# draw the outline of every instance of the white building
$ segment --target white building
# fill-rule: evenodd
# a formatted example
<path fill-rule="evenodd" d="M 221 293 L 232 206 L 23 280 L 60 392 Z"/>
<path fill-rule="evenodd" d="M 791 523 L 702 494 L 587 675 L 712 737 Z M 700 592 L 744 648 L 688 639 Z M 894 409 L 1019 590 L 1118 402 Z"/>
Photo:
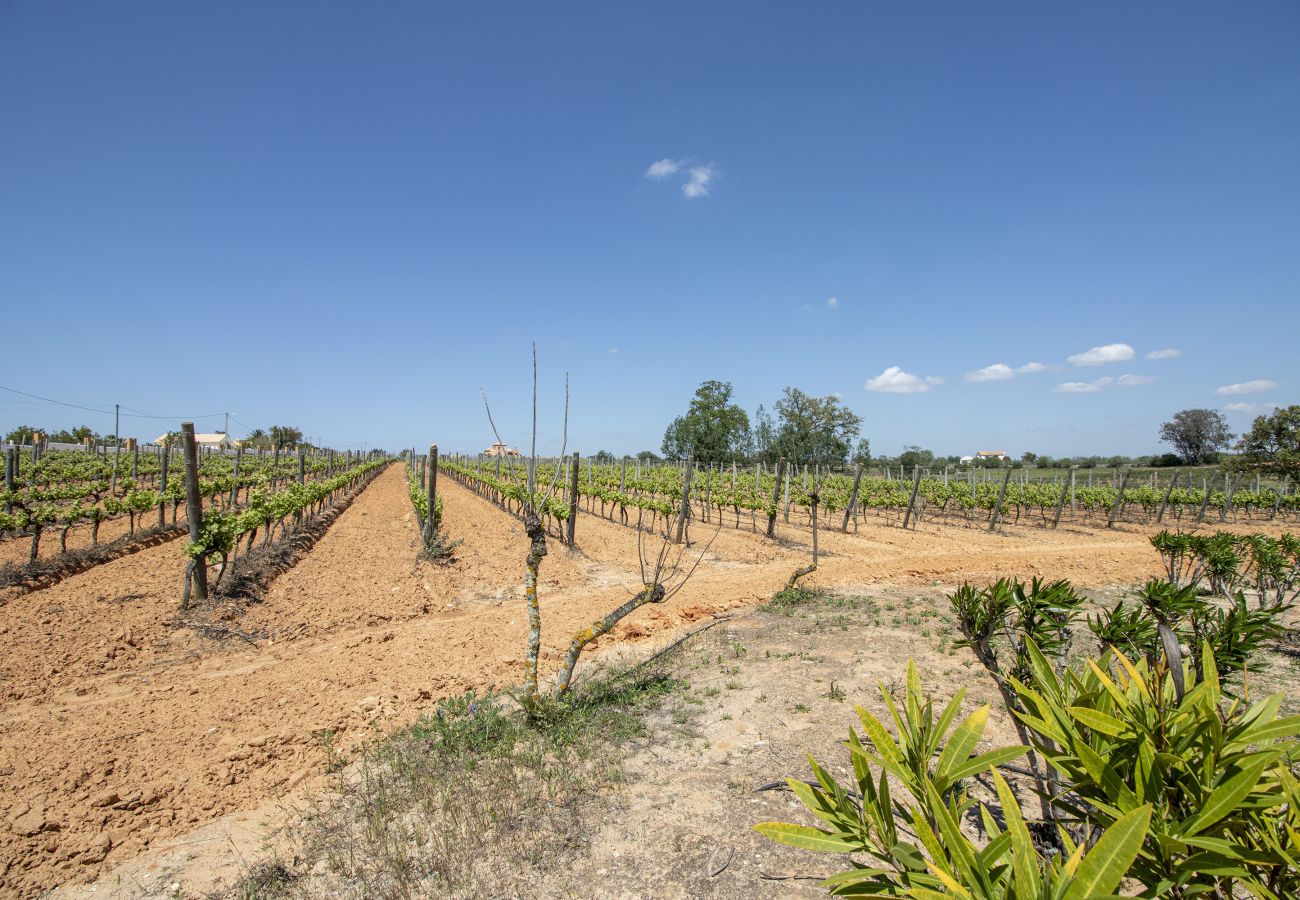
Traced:
<path fill-rule="evenodd" d="M 213 433 L 195 433 L 196 444 L 201 448 L 225 449 L 235 449 L 239 443 L 229 435 L 221 432 Z M 169 434 L 162 434 L 152 442 L 156 445 L 165 444 Z"/>

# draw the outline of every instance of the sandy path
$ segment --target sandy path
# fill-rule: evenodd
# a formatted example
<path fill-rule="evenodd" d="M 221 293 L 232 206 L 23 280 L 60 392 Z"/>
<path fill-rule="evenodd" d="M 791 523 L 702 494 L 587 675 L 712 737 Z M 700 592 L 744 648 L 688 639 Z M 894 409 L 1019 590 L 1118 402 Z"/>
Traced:
<path fill-rule="evenodd" d="M 450 568 L 415 563 L 416 527 L 401 466 L 393 466 L 367 488 L 298 566 L 278 580 L 263 603 L 250 607 L 236 624 L 272 639 L 256 651 L 241 643 L 214 644 L 167 626 L 179 583 L 179 545 L 151 548 L 0 607 L 0 632 L 8 649 L 0 662 L 7 729 L 0 737 L 0 818 L 0 892 L 25 896 L 62 882 L 86 879 L 156 843 L 233 811 L 253 808 L 294 788 L 313 787 L 324 770 L 323 734 L 343 750 L 433 707 L 438 698 L 468 689 L 504 687 L 521 681 L 526 617 L 520 599 L 525 538 L 517 521 L 448 479 L 441 482 L 448 528 L 465 542 Z M 1135 581 L 1158 572 L 1158 561 L 1140 528 L 1078 532 L 1017 529 L 1008 535 L 924 525 L 919 532 L 867 526 L 858 534 L 823 534 L 823 565 L 810 582 L 848 587 L 890 582 L 950 583 L 1005 574 L 1050 574 L 1088 585 Z M 637 639 L 734 607 L 768 598 L 808 556 L 809 530 L 778 526 L 778 542 L 725 528 L 687 588 L 664 605 L 640 610 L 612 638 Z M 573 630 L 620 602 L 637 582 L 634 530 L 590 516 L 579 516 L 577 553 L 554 545 L 543 566 L 544 666 L 553 671 Z M 692 536 L 702 542 L 712 531 L 698 522 Z"/>

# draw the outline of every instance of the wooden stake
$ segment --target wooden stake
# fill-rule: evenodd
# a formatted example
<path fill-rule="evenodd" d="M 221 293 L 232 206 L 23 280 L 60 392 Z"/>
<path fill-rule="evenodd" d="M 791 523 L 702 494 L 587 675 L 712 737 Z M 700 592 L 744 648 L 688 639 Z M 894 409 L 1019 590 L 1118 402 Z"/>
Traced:
<path fill-rule="evenodd" d="M 569 507 L 570 511 L 568 520 L 566 524 L 566 539 L 569 546 L 575 546 L 576 519 L 579 499 L 579 474 L 580 462 L 579 453 L 575 451 L 572 456 L 569 490 Z M 556 465 L 561 465 L 563 460 L 559 460 Z"/>
<path fill-rule="evenodd" d="M 902 528 L 907 529 L 910 521 L 912 517 L 921 478 L 921 472 L 919 466 L 914 466 L 914 475 L 913 484 Z"/>
<path fill-rule="evenodd" d="M 690 491 L 691 483 L 694 472 L 694 465 L 688 463 L 684 474 L 680 512 L 675 535 L 674 543 L 681 544 L 686 539 L 686 525 L 690 512 Z"/>
<path fill-rule="evenodd" d="M 1115 500 L 1108 516 L 1107 529 L 1112 528 L 1123 503 L 1124 494 L 1132 469 L 1125 469 L 1123 477 L 1120 482 Z"/>
<path fill-rule="evenodd" d="M 1163 496 L 1156 520 L 1157 525 L 1161 523 L 1171 498 L 1173 492 L 1179 479 L 1181 472 L 1175 472 L 1165 493 Z"/>
<path fill-rule="evenodd" d="M 772 496 L 766 533 L 769 538 L 774 537 L 774 533 L 776 518 L 776 507 L 780 496 L 780 492 L 782 481 L 785 476 L 786 464 L 785 458 L 781 457 L 778 461 L 776 473 L 776 480 Z M 758 485 L 756 483 L 756 494 Z"/>
<path fill-rule="evenodd" d="M 438 455 L 438 448 L 436 444 L 431 444 L 428 453 L 428 466 L 427 491 L 428 513 L 425 524 L 424 537 L 426 547 L 430 545 L 434 537 L 437 527 L 436 514 Z"/>
<path fill-rule="evenodd" d="M 166 500 L 161 498 L 167 489 L 168 483 L 169 448 L 165 443 L 161 448 L 159 484 L 158 489 L 160 497 L 158 510 L 159 518 L 158 527 L 164 527 L 166 523 L 165 512 Z"/>
<path fill-rule="evenodd" d="M 860 485 L 863 473 L 863 467 L 860 463 L 857 468 L 849 502 L 846 508 L 841 531 L 847 533 L 849 522 L 857 503 L 859 494 Z"/>
<path fill-rule="evenodd" d="M 1009 466 L 1006 470 L 993 513 L 990 519 L 989 531 L 994 531 L 998 526 L 1001 512 L 1007 488 L 1012 472 Z"/>
<path fill-rule="evenodd" d="M 183 422 L 181 427 L 184 452 L 187 515 L 190 541 L 195 544 L 199 539 L 202 529 L 202 504 L 199 481 L 198 454 L 193 422 Z M 202 602 L 208 598 L 206 558 L 200 555 L 192 560 L 189 583 L 193 585 L 193 599 Z M 182 601 L 181 610 L 187 609 L 190 601 L 189 588 L 187 584 L 186 595 Z"/>

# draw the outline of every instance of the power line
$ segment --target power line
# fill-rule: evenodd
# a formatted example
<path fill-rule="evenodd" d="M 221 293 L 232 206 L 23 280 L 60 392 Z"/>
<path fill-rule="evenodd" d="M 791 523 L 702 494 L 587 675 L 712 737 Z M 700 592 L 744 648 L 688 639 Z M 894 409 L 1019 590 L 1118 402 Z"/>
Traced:
<path fill-rule="evenodd" d="M 4 390 L 27 397 L 66 407 L 75 408 L 104 415 L 112 415 L 110 410 L 96 409 L 88 406 L 56 400 L 25 392 L 2 385 L 0 385 L 0 389 Z"/>
<path fill-rule="evenodd" d="M 130 417 L 176 421 L 215 417 L 219 417 L 226 414 L 224 412 L 219 413 L 195 415 L 191 416 L 186 415 L 182 416 L 167 416 L 147 414 L 137 410 L 132 413 L 123 412 L 122 415 Z M 133 408 L 123 406 L 124 411 Z"/>

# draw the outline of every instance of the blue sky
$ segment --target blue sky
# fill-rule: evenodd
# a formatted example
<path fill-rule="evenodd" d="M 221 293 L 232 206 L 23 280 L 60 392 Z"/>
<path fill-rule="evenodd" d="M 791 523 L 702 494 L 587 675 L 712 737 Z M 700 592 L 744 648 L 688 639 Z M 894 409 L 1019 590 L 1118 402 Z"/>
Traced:
<path fill-rule="evenodd" d="M 1290 2 L 803 4 L 58 3 L 0 3 L 0 292 L 7 351 L 1 385 L 68 402 L 168 416 L 233 411 L 236 430 L 287 421 L 336 446 L 428 444 L 474 452 L 491 441 L 478 389 L 486 388 L 507 441 L 526 442 L 529 341 L 540 353 L 544 449 L 557 450 L 563 372 L 572 375 L 571 444 L 582 452 L 657 449 L 665 426 L 703 379 L 731 380 L 744 407 L 771 406 L 785 385 L 844 396 L 879 454 L 914 442 L 948 454 L 988 447 L 1059 454 L 1154 452 L 1159 423 L 1182 407 L 1218 407 L 1241 430 L 1256 409 L 1300 401 L 1300 5 Z M 111 418 L 0 393 L 0 423 L 111 428 Z M 122 433 L 152 437 L 168 420 L 126 419 Z"/>

